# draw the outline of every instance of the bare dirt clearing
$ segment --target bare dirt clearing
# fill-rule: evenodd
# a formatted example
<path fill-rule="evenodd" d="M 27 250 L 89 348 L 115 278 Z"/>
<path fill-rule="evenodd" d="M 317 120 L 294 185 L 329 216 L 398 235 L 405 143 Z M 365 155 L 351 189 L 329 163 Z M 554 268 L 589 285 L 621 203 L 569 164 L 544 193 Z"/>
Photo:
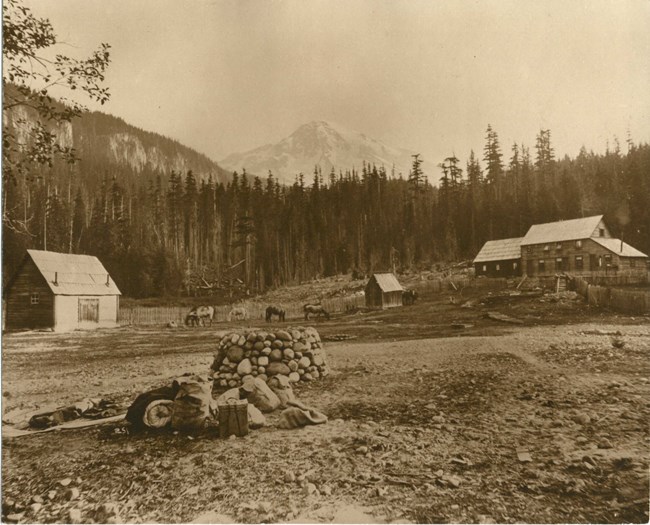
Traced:
<path fill-rule="evenodd" d="M 314 324 L 324 337 L 342 334 L 358 336 L 353 342 L 330 342 L 325 345 L 332 372 L 326 379 L 299 386 L 297 396 L 330 416 L 329 424 L 292 431 L 272 427 L 278 415 L 269 417 L 270 426 L 239 439 L 224 441 L 209 433 L 195 438 L 170 433 L 131 435 L 114 432 L 120 425 L 3 439 L 3 518 L 27 522 L 106 521 L 100 505 L 116 502 L 123 522 L 189 522 L 199 518 L 256 522 L 341 520 L 335 510 L 345 504 L 380 523 L 398 519 L 423 522 L 648 522 L 648 481 L 650 393 L 650 326 L 647 321 L 592 312 L 579 306 L 533 301 L 499 306 L 501 312 L 525 319 L 526 326 L 502 325 L 482 317 L 481 311 L 461 309 L 440 299 L 393 311 L 356 314 Z M 93 395 L 131 401 L 136 394 L 186 372 L 207 372 L 222 327 L 191 330 L 122 330 L 65 334 L 10 334 L 3 339 L 3 392 L 5 413 L 52 404 L 59 406 Z M 460 331 L 450 326 L 453 321 L 473 325 Z"/>

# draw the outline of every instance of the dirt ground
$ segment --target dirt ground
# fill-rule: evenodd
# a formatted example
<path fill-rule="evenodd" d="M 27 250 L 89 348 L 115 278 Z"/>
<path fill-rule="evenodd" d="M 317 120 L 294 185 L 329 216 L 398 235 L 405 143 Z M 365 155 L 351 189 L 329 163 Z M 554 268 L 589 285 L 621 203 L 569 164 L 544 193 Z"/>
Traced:
<path fill-rule="evenodd" d="M 2 520 L 24 522 L 241 522 L 474 522 L 605 523 L 648 522 L 650 379 L 650 321 L 591 310 L 569 297 L 517 299 L 466 309 L 450 303 L 446 297 L 425 298 L 414 306 L 382 312 L 357 312 L 314 324 L 325 340 L 349 337 L 354 339 L 324 343 L 332 373 L 327 378 L 297 387 L 298 399 L 330 416 L 328 424 L 291 431 L 276 428 L 277 414 L 268 415 L 267 426 L 243 438 L 222 440 L 209 432 L 197 437 L 169 432 L 137 434 L 125 433 L 123 423 L 10 438 L 2 434 Z M 228 325 L 192 329 L 122 329 L 70 334 L 30 333 L 4 335 L 2 351 L 3 422 L 16 422 L 33 410 L 100 396 L 129 404 L 139 392 L 168 383 L 180 374 L 207 372 L 220 335 Z M 517 317 L 523 324 L 511 325 L 483 317 L 490 310 Z M 114 503 L 119 515 L 106 514 L 105 504 Z"/>

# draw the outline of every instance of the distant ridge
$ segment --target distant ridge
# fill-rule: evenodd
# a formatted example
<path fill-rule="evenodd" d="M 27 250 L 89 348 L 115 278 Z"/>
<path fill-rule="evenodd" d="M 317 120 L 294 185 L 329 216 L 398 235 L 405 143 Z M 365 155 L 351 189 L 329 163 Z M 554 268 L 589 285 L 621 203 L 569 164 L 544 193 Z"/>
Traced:
<path fill-rule="evenodd" d="M 227 182 L 230 178 L 230 173 L 206 156 L 174 140 L 153 132 L 143 130 L 129 124 L 122 119 L 102 112 L 94 111 L 86 113 L 68 123 L 62 123 L 52 129 L 60 143 L 64 146 L 74 147 L 80 160 L 74 168 L 78 173 L 83 174 L 86 185 L 93 187 L 102 176 L 108 175 L 126 183 L 136 179 L 160 176 L 166 180 L 172 171 L 184 173 L 191 169 L 199 180 L 204 180 L 211 176 L 214 181 Z M 23 107 L 17 107 L 7 111 L 4 117 L 4 123 L 22 141 L 29 140 L 25 128 L 33 125 L 37 118 L 36 113 Z M 53 175 L 67 175 L 70 167 L 54 165 Z M 11 85 L 4 89 L 12 89 Z"/>
<path fill-rule="evenodd" d="M 296 175 L 302 172 L 309 179 L 317 164 L 320 168 L 325 177 L 334 168 L 335 172 L 355 169 L 360 170 L 364 162 L 385 167 L 389 175 L 394 168 L 396 176 L 401 173 L 407 178 L 411 166 L 413 151 L 389 146 L 362 133 L 347 130 L 341 126 L 324 121 L 313 121 L 299 127 L 292 134 L 275 144 L 269 144 L 241 153 L 232 154 L 219 161 L 222 166 L 232 171 L 245 169 L 249 173 L 264 177 L 270 170 L 281 182 L 292 183 Z M 431 170 L 427 171 L 428 167 L 425 163 L 425 173 L 432 174 Z"/>

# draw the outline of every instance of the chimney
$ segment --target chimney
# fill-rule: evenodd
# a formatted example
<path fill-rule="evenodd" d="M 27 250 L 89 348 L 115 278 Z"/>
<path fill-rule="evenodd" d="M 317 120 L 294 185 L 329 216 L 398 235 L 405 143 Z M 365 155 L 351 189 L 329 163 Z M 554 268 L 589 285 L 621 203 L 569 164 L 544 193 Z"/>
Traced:
<path fill-rule="evenodd" d="M 53 284 L 57 286 L 58 286 L 58 272 L 55 272 L 54 280 Z"/>
<path fill-rule="evenodd" d="M 106 285 L 107 286 L 109 286 L 110 282 L 110 276 L 107 272 Z"/>

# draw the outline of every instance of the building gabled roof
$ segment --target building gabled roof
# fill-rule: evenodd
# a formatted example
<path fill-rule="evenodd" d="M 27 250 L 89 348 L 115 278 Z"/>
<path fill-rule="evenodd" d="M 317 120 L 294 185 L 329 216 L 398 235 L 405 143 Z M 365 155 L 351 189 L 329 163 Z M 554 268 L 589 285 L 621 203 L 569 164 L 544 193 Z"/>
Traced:
<path fill-rule="evenodd" d="M 27 253 L 45 279 L 54 295 L 91 295 L 95 296 L 114 295 L 121 295 L 120 291 L 100 261 L 95 256 L 71 254 L 65 254 L 47 251 L 29 249 Z"/>
<path fill-rule="evenodd" d="M 402 291 L 404 290 L 393 273 L 377 273 L 372 275 L 383 292 L 389 292 Z"/>
<path fill-rule="evenodd" d="M 598 243 L 610 251 L 621 257 L 647 257 L 647 255 L 619 239 L 611 238 L 604 238 L 594 237 L 592 240 Z"/>
<path fill-rule="evenodd" d="M 513 238 L 487 241 L 483 246 L 473 262 L 477 263 L 485 262 L 518 259 L 521 258 L 521 247 L 522 237 Z"/>
<path fill-rule="evenodd" d="M 585 239 L 592 237 L 603 217 L 603 215 L 589 217 L 541 224 L 531 226 L 521 242 L 522 246 L 528 245 L 549 243 L 574 240 Z"/>

